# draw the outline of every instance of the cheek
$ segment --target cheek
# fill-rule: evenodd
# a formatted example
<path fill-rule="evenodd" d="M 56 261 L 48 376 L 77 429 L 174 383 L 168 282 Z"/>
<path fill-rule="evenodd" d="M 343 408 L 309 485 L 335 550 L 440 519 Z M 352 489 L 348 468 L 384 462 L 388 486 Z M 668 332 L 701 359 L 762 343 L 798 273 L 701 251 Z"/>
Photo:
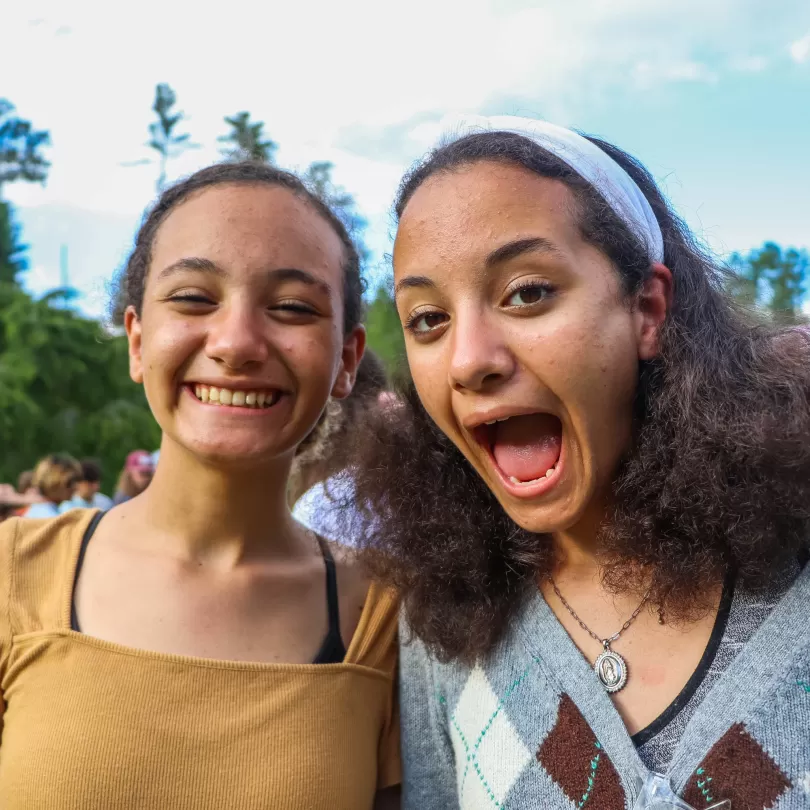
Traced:
<path fill-rule="evenodd" d="M 436 424 L 451 438 L 455 435 L 451 396 L 452 392 L 448 380 L 448 371 L 445 358 L 440 352 L 417 346 L 407 350 L 407 358 L 412 379 L 420 399 L 426 411 Z"/>
<path fill-rule="evenodd" d="M 554 393 L 562 402 L 574 423 L 578 439 L 593 456 L 599 469 L 612 470 L 629 442 L 638 373 L 637 347 L 630 320 L 626 312 L 620 311 L 604 317 L 569 322 L 558 329 L 554 339 L 555 351 L 550 354 L 545 364 L 547 380 Z"/>
<path fill-rule="evenodd" d="M 190 358 L 196 345 L 201 341 L 193 322 L 178 320 L 173 322 L 162 324 L 145 324 L 141 353 L 145 386 L 150 379 L 154 382 L 166 375 L 174 375 L 186 360 Z"/>
<path fill-rule="evenodd" d="M 280 339 L 276 344 L 279 353 L 293 373 L 301 390 L 327 391 L 331 390 L 336 372 L 340 364 L 342 343 L 338 331 L 327 334 L 316 334 L 295 336 L 291 335 Z"/>

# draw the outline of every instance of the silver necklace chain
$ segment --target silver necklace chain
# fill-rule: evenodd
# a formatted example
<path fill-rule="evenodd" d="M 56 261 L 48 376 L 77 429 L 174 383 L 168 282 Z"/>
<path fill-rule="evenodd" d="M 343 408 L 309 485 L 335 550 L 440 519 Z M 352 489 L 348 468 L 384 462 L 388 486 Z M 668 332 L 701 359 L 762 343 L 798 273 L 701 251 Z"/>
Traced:
<path fill-rule="evenodd" d="M 562 595 L 556 584 L 550 575 L 548 578 L 556 595 L 574 619 L 578 622 L 579 626 L 606 649 L 622 635 L 632 624 L 638 616 L 643 608 L 649 600 L 650 590 L 645 594 L 637 608 L 630 617 L 616 633 L 607 638 L 601 638 L 591 630 L 577 614 Z"/>

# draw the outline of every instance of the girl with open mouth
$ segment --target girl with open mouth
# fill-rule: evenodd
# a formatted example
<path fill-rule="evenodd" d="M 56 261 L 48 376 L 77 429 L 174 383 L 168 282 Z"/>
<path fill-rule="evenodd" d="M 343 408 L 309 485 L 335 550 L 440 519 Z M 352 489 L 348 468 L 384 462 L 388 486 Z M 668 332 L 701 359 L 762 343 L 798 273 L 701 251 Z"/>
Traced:
<path fill-rule="evenodd" d="M 287 505 L 288 478 L 296 449 L 313 430 L 330 399 L 349 395 L 365 345 L 358 252 L 337 216 L 291 174 L 260 164 L 224 164 L 203 170 L 164 193 L 141 227 L 116 300 L 128 335 L 130 376 L 142 386 L 163 435 L 159 464 L 146 491 L 109 511 L 74 510 L 52 521 L 7 521 L 0 532 L 0 806 L 5 810 L 42 809 L 235 810 L 355 810 L 398 806 L 399 744 L 395 692 L 397 605 L 389 592 L 369 584 L 352 560 L 293 520 Z"/>
<path fill-rule="evenodd" d="M 806 564 L 810 530 L 810 344 L 799 331 L 768 329 L 737 308 L 724 292 L 722 270 L 701 249 L 638 162 L 611 144 L 537 121 L 504 117 L 467 120 L 404 179 L 396 205 L 395 292 L 414 386 L 403 407 L 372 434 L 357 497 L 375 513 L 366 537 L 380 574 L 401 588 L 407 634 L 413 639 L 401 649 L 405 806 L 415 810 L 507 808 L 736 808 L 805 807 L 810 798 L 810 569 Z"/>

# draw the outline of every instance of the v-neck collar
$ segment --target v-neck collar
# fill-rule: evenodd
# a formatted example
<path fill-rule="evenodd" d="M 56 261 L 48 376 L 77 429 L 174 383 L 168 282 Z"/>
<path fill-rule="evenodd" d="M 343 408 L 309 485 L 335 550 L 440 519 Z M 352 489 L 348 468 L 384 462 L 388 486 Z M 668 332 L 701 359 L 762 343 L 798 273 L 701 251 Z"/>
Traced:
<path fill-rule="evenodd" d="M 622 779 L 624 791 L 634 799 L 647 772 L 640 758 L 623 721 L 608 694 L 600 685 L 591 665 L 572 640 L 538 590 L 528 602 L 519 621 L 519 630 L 528 651 L 542 669 L 549 681 L 558 685 L 561 692 L 567 694 L 575 704 L 592 730 Z"/>
<path fill-rule="evenodd" d="M 745 715 L 746 708 L 774 689 L 774 681 L 781 677 L 798 649 L 810 644 L 810 622 L 797 622 L 797 617 L 806 612 L 810 590 L 810 563 L 803 570 L 766 619 L 711 688 L 692 716 L 676 749 L 667 775 L 676 791 L 680 792 L 710 749 L 736 721 Z M 612 700 L 600 685 L 590 663 L 581 652 L 538 591 L 528 602 L 518 622 L 518 630 L 529 653 L 544 671 L 546 677 L 573 700 L 616 768 L 632 806 L 648 771 L 639 756 L 630 734 Z"/>

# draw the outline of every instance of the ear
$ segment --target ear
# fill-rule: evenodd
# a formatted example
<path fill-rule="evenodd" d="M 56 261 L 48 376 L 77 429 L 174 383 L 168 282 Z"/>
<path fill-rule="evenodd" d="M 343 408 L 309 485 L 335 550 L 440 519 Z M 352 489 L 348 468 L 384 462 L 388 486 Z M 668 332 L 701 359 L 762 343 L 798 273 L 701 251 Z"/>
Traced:
<path fill-rule="evenodd" d="M 659 352 L 659 337 L 661 328 L 672 305 L 672 274 L 666 266 L 660 263 L 655 263 L 637 298 L 635 312 L 639 359 L 648 360 L 657 356 Z"/>
<path fill-rule="evenodd" d="M 364 353 L 366 344 L 366 333 L 363 326 L 357 326 L 344 340 L 340 367 L 331 394 L 336 399 L 346 398 L 351 393 L 356 377 L 358 367 Z"/>
<path fill-rule="evenodd" d="M 142 347 L 142 329 L 140 319 L 133 306 L 128 306 L 124 315 L 124 324 L 127 336 L 129 349 L 129 370 L 131 379 L 135 382 L 139 384 L 143 382 L 143 368 L 141 351 Z"/>

